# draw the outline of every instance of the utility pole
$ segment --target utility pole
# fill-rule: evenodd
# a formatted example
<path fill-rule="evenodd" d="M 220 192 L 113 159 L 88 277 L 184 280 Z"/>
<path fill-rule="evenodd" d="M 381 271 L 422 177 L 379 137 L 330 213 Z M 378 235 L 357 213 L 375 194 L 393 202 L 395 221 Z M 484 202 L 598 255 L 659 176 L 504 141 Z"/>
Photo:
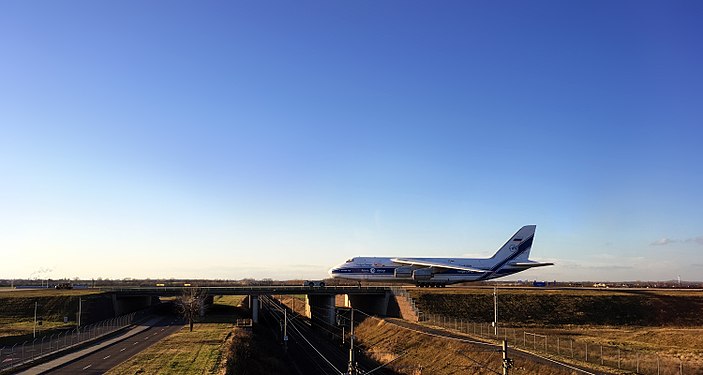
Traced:
<path fill-rule="evenodd" d="M 507 340 L 503 340 L 502 347 L 502 361 L 503 375 L 509 375 L 509 369 L 513 367 L 513 360 L 509 358 L 508 357 L 508 345 Z"/>
<path fill-rule="evenodd" d="M 78 314 L 77 323 L 77 327 L 80 328 L 81 324 L 82 300 L 83 299 L 79 297 L 79 303 Z"/>
<path fill-rule="evenodd" d="M 288 340 L 287 329 L 287 307 L 286 309 L 284 305 L 284 334 L 283 338 L 284 342 L 284 352 L 287 352 L 287 344 Z"/>
<path fill-rule="evenodd" d="M 33 334 L 33 338 L 36 338 L 36 334 L 37 316 L 37 302 L 35 302 L 34 315 L 34 319 Z"/>
<path fill-rule="evenodd" d="M 493 292 L 494 300 L 494 335 L 496 336 L 498 335 L 497 316 L 497 290 L 495 285 L 494 287 L 494 294 Z"/>
<path fill-rule="evenodd" d="M 351 308 L 351 319 L 350 342 L 350 347 L 349 358 L 348 371 L 347 375 L 356 375 L 356 369 L 354 353 L 354 308 Z"/>

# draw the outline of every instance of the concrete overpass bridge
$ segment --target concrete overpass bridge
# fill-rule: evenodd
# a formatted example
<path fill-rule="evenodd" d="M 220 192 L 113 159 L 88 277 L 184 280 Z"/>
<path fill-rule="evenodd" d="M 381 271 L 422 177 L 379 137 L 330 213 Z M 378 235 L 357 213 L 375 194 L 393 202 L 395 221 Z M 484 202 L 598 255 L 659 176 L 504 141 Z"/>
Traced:
<path fill-rule="evenodd" d="M 101 288 L 102 291 L 114 294 L 116 299 L 126 300 L 143 298 L 151 300 L 155 297 L 165 297 L 180 296 L 197 289 L 206 293 L 211 304 L 214 296 L 221 295 L 248 295 L 254 323 L 258 322 L 259 310 L 261 306 L 258 296 L 287 295 L 306 295 L 306 313 L 313 322 L 320 321 L 330 324 L 335 324 L 336 310 L 335 304 L 336 296 L 341 295 L 345 296 L 345 306 L 354 308 L 373 315 L 388 316 L 399 316 L 399 306 L 390 286 L 331 286 L 319 287 L 297 286 L 252 286 L 230 287 L 196 287 L 153 287 Z"/>

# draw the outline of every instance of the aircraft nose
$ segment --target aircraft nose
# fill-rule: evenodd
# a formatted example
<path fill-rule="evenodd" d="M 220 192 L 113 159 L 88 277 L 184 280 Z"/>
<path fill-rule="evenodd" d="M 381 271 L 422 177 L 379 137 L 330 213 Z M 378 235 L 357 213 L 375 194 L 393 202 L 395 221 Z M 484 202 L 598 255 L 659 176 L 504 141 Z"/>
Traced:
<path fill-rule="evenodd" d="M 337 271 L 339 270 L 339 266 L 334 266 L 336 267 L 333 267 L 328 270 L 328 274 L 329 274 L 331 278 L 336 278 L 337 276 L 336 270 Z"/>

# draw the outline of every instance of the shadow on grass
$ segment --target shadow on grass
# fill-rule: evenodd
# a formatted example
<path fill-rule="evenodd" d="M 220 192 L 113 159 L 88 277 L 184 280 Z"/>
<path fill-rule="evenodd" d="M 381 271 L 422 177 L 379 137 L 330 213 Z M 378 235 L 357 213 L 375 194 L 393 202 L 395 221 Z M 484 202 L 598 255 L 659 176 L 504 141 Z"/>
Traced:
<path fill-rule="evenodd" d="M 199 323 L 233 323 L 237 319 L 251 318 L 249 310 L 245 308 L 228 305 L 214 304 L 207 309 L 205 316 L 201 317 L 196 321 Z"/>

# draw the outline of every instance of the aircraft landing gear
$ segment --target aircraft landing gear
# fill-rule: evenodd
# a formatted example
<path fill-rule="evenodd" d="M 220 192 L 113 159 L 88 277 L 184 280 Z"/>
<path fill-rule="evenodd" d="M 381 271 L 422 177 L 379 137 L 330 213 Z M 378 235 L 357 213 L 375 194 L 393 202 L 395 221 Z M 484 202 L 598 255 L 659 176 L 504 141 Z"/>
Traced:
<path fill-rule="evenodd" d="M 444 283 L 418 283 L 417 286 L 421 288 L 442 288 L 446 287 L 446 284 Z"/>

